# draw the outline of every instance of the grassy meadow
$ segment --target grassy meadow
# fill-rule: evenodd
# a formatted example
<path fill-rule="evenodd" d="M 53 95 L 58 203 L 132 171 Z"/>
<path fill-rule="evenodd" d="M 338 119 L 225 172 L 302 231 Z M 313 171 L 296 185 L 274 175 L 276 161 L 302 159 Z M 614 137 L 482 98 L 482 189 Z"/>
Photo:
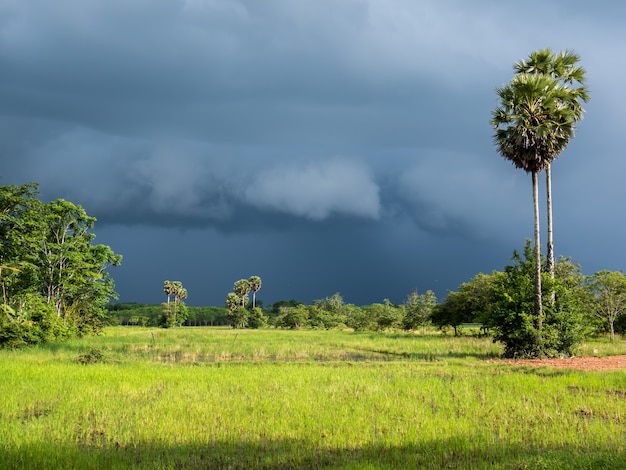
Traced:
<path fill-rule="evenodd" d="M 0 468 L 13 469 L 161 469 L 196 468 L 219 469 L 288 469 L 297 468 L 350 469 L 409 468 L 506 469 L 626 469 L 626 374 L 622 371 L 587 372 L 505 364 L 495 360 L 502 351 L 487 338 L 443 336 L 432 332 L 425 335 L 328 331 L 239 330 L 206 327 L 167 329 L 117 327 L 106 329 L 101 336 L 0 353 Z M 579 355 L 626 354 L 626 346 L 621 340 L 614 343 L 599 341 L 582 344 Z"/>

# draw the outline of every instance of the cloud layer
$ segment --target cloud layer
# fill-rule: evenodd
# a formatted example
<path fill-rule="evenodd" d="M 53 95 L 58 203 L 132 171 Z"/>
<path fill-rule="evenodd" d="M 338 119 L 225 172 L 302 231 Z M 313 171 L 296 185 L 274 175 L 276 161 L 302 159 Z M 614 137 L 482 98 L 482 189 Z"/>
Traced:
<path fill-rule="evenodd" d="M 0 1 L 0 160 L 3 185 L 39 181 L 44 199 L 63 197 L 81 204 L 98 219 L 103 238 L 126 257 L 115 278 L 126 300 L 152 299 L 158 278 L 173 278 L 172 272 L 185 272 L 200 285 L 211 275 L 215 285 L 255 270 L 275 288 L 274 297 L 329 295 L 342 289 L 358 303 L 391 297 L 397 302 L 412 289 L 438 288 L 440 297 L 476 272 L 500 269 L 532 233 L 530 180 L 495 153 L 488 121 L 497 102 L 494 89 L 511 79 L 513 63 L 538 48 L 575 49 L 587 69 L 592 98 L 575 139 L 554 166 L 556 246 L 589 269 L 622 269 L 621 244 L 626 227 L 608 207 L 626 198 L 622 182 L 621 125 L 626 96 L 620 81 L 625 40 L 621 22 L 626 8 L 620 4 L 600 7 L 576 1 L 565 10 L 560 2 L 532 0 L 521 13 L 516 6 L 485 0 L 470 4 L 457 0 L 426 3 L 407 0 L 268 0 L 107 0 L 11 1 Z M 142 286 L 150 246 L 178 235 L 196 254 L 210 249 L 226 255 L 204 260 L 219 274 L 208 275 L 196 256 L 163 259 L 149 270 L 156 278 Z M 222 292 L 209 292 L 198 286 L 199 303 L 221 303 Z M 529 21 L 523 16 L 539 8 L 543 13 Z M 293 282 L 301 275 L 308 290 Z M 242 239 L 256 247 L 242 250 Z"/>

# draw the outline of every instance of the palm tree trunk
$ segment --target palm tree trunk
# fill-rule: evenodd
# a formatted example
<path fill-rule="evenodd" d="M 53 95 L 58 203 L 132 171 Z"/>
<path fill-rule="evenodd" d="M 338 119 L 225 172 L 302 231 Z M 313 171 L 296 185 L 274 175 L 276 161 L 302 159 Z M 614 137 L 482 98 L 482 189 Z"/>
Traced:
<path fill-rule="evenodd" d="M 538 331 L 541 331 L 543 319 L 542 299 L 541 280 L 541 260 L 540 229 L 538 195 L 538 172 L 533 170 L 532 174 L 533 196 L 534 215 L 535 261 L 535 304 L 536 326 Z"/>
<path fill-rule="evenodd" d="M 547 268 L 551 279 L 554 280 L 555 276 L 555 258 L 554 254 L 553 231 L 552 206 L 551 172 L 551 166 L 549 163 L 546 169 L 546 189 L 547 211 Z M 553 288 L 551 288 L 550 295 L 550 300 L 552 306 L 555 301 L 555 292 Z"/>

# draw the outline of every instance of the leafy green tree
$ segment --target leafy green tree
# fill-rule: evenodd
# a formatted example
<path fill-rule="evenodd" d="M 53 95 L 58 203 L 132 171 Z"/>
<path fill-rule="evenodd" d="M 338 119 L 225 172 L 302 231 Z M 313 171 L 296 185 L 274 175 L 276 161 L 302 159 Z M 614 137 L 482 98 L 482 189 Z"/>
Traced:
<path fill-rule="evenodd" d="M 308 324 L 309 314 L 308 308 L 304 304 L 299 304 L 295 306 L 286 306 L 280 307 L 280 313 L 274 320 L 274 324 L 277 328 L 298 329 Z"/>
<path fill-rule="evenodd" d="M 280 300 L 270 305 L 264 309 L 264 313 L 268 318 L 268 322 L 270 325 L 277 326 L 275 320 L 281 315 L 285 312 L 285 308 L 296 307 L 304 304 L 294 299 L 287 300 Z"/>
<path fill-rule="evenodd" d="M 171 328 L 176 326 L 176 312 L 173 303 L 165 302 L 161 304 L 162 310 L 161 317 L 159 322 L 159 326 L 166 328 Z"/>
<path fill-rule="evenodd" d="M 18 298 L 28 292 L 38 292 L 36 256 L 38 248 L 38 239 L 35 235 L 41 232 L 43 228 L 39 226 L 42 222 L 40 215 L 42 204 L 37 198 L 38 190 L 37 185 L 32 183 L 19 186 L 0 186 L 0 264 L 2 268 L 0 275 L 0 281 L 2 286 L 3 304 L 5 309 L 11 305 L 15 306 L 14 295 Z"/>
<path fill-rule="evenodd" d="M 402 310 L 391 303 L 389 299 L 384 299 L 383 304 L 375 303 L 367 307 L 366 307 L 370 314 L 375 320 L 378 332 L 399 327 L 402 319 Z"/>
<path fill-rule="evenodd" d="M 566 104 L 572 97 L 570 90 L 553 77 L 543 74 L 518 73 L 505 87 L 497 89 L 501 104 L 493 111 L 491 121 L 494 131 L 494 141 L 500 154 L 519 168 L 532 175 L 534 222 L 535 264 L 534 279 L 534 322 L 536 329 L 540 331 L 544 320 L 542 294 L 539 214 L 538 199 L 538 176 L 565 147 L 573 133 L 577 114 L 573 107 Z"/>
<path fill-rule="evenodd" d="M 319 307 L 324 310 L 329 311 L 337 311 L 341 309 L 344 304 L 343 296 L 338 292 L 330 296 L 323 299 L 314 300 L 313 304 Z"/>
<path fill-rule="evenodd" d="M 248 327 L 249 314 L 248 310 L 244 307 L 238 306 L 234 311 L 232 315 L 232 323 L 234 328 L 241 329 Z"/>
<path fill-rule="evenodd" d="M 523 258 L 516 249 L 513 256 L 513 264 L 506 267 L 502 275 L 495 279 L 493 287 L 490 312 L 486 319 L 487 325 L 493 333 L 494 340 L 503 343 L 505 347 L 504 357 L 538 357 L 542 355 L 540 332 L 536 324 L 534 313 L 535 309 L 534 276 L 534 269 L 533 262 L 535 250 L 531 243 L 527 241 Z"/>
<path fill-rule="evenodd" d="M 331 296 L 323 299 L 315 300 L 313 304 L 309 309 L 309 323 L 312 327 L 328 329 L 336 328 L 346 323 L 346 316 L 344 312 L 344 301 L 340 293 L 336 293 Z"/>
<path fill-rule="evenodd" d="M 515 250 L 512 264 L 506 267 L 504 271 L 493 278 L 491 285 L 491 293 L 488 312 L 484 320 L 492 333 L 494 340 L 502 343 L 505 347 L 504 356 L 509 357 L 552 357 L 572 354 L 574 346 L 584 337 L 585 332 L 582 309 L 584 303 L 581 289 L 577 288 L 578 268 L 567 259 L 561 258 L 556 266 L 556 273 L 562 276 L 551 280 L 549 273 L 543 272 L 544 280 L 543 287 L 556 292 L 554 305 L 546 306 L 545 326 L 541 329 L 537 328 L 534 312 L 534 248 L 528 239 L 522 256 Z"/>
<path fill-rule="evenodd" d="M 612 342 L 615 338 L 615 321 L 626 314 L 626 274 L 616 271 L 601 270 L 589 277 L 587 284 L 587 288 L 593 297 L 592 308 L 593 313 L 599 318 L 607 324 Z"/>
<path fill-rule="evenodd" d="M 48 340 L 53 337 L 61 339 L 75 334 L 81 335 L 99 331 L 105 323 L 105 306 L 111 298 L 116 298 L 113 282 L 107 271 L 109 267 L 119 265 L 122 259 L 107 246 L 93 244 L 95 218 L 88 216 L 82 207 L 61 199 L 44 204 L 37 199 L 38 189 L 34 182 L 25 185 L 0 187 L 0 282 L 2 290 L 2 309 L 7 316 L 0 327 L 5 328 L 13 334 L 23 334 L 26 343 Z M 47 314 L 54 311 L 54 322 Z"/>
<path fill-rule="evenodd" d="M 121 261 L 121 256 L 117 255 L 106 245 L 93 245 L 94 234 L 89 231 L 94 227 L 95 218 L 87 216 L 83 208 L 65 200 L 60 199 L 42 206 L 41 211 L 43 223 L 38 226 L 43 229 L 39 236 L 39 248 L 36 254 L 37 278 L 39 282 L 39 290 L 45 297 L 48 304 L 53 305 L 58 317 L 62 316 L 65 324 L 73 323 L 81 334 L 91 329 L 100 330 L 104 314 L 104 307 L 110 298 L 116 298 L 113 282 L 107 272 L 108 266 L 118 266 Z"/>
<path fill-rule="evenodd" d="M 466 283 L 461 284 L 457 292 L 449 292 L 442 303 L 435 307 L 431 318 L 434 324 L 441 328 L 450 327 L 454 328 L 454 334 L 458 335 L 458 326 L 464 323 L 484 323 L 490 308 L 494 278 L 502 273 L 494 271 L 490 274 L 479 273 L 473 279 Z"/>
<path fill-rule="evenodd" d="M 405 330 L 414 330 L 421 327 L 424 335 L 426 325 L 430 322 L 433 311 L 437 304 L 437 300 L 433 291 L 429 290 L 424 294 L 419 294 L 417 290 L 415 290 L 409 294 L 404 304 L 404 314 L 402 320 L 402 328 Z"/>
<path fill-rule="evenodd" d="M 261 328 L 267 325 L 267 317 L 263 314 L 263 310 L 257 307 L 253 307 L 248 313 L 247 324 L 248 328 L 256 329 Z"/>
<path fill-rule="evenodd" d="M 345 315 L 346 319 L 345 322 L 346 326 L 356 331 L 376 330 L 376 323 L 368 309 L 359 307 L 352 304 L 345 305 Z"/>

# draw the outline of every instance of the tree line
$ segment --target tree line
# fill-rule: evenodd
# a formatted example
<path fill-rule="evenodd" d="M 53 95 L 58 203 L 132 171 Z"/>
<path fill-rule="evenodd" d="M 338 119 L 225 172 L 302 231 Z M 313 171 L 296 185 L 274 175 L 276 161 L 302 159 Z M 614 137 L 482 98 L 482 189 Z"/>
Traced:
<path fill-rule="evenodd" d="M 121 256 L 114 253 L 109 246 L 93 243 L 95 236 L 92 232 L 96 219 L 87 215 L 83 207 L 60 198 L 46 204 L 38 199 L 38 186 L 35 182 L 20 185 L 0 186 L 0 287 L 2 294 L 0 321 L 0 347 L 15 347 L 98 332 L 106 322 L 106 306 L 110 299 L 118 298 L 107 268 L 121 264 Z"/>
<path fill-rule="evenodd" d="M 504 346 L 504 356 L 512 357 L 565 356 L 573 354 L 574 347 L 587 337 L 608 333 L 612 341 L 616 334 L 626 332 L 626 275 L 620 272 L 600 271 L 588 276 L 584 275 L 580 266 L 563 257 L 555 261 L 553 278 L 546 259 L 542 256 L 543 293 L 554 292 L 554 298 L 544 294 L 544 315 L 542 348 L 537 348 L 535 316 L 534 269 L 535 251 L 531 241 L 527 240 L 522 252 L 514 251 L 511 264 L 489 274 L 480 273 L 438 302 L 434 292 L 429 290 L 422 294 L 415 290 L 410 293 L 402 304 L 394 304 L 389 300 L 362 306 L 346 303 L 340 293 L 316 300 L 310 305 L 294 300 L 282 300 L 261 309 L 259 300 L 249 301 L 248 294 L 260 291 L 261 279 L 257 276 L 235 282 L 233 291 L 226 296 L 225 307 L 185 307 L 185 314 L 169 325 L 164 321 L 167 312 L 172 312 L 176 301 L 166 302 L 161 305 L 111 304 L 108 309 L 115 324 L 153 326 L 229 326 L 233 328 L 324 329 L 351 329 L 355 331 L 411 331 L 425 334 L 427 326 L 461 335 L 470 326 L 480 326 L 480 332 L 473 328 L 471 333 L 487 335 Z M 165 281 L 164 290 L 168 296 L 176 297 L 175 291 L 182 291 L 182 283 Z"/>
<path fill-rule="evenodd" d="M 108 325 L 132 326 L 155 327 L 165 327 L 164 309 L 162 304 L 119 303 L 115 302 L 107 305 L 107 321 Z M 227 308 L 219 306 L 185 306 L 185 317 L 183 321 L 180 316 L 178 322 L 173 326 L 226 326 L 231 325 L 227 316 Z"/>

